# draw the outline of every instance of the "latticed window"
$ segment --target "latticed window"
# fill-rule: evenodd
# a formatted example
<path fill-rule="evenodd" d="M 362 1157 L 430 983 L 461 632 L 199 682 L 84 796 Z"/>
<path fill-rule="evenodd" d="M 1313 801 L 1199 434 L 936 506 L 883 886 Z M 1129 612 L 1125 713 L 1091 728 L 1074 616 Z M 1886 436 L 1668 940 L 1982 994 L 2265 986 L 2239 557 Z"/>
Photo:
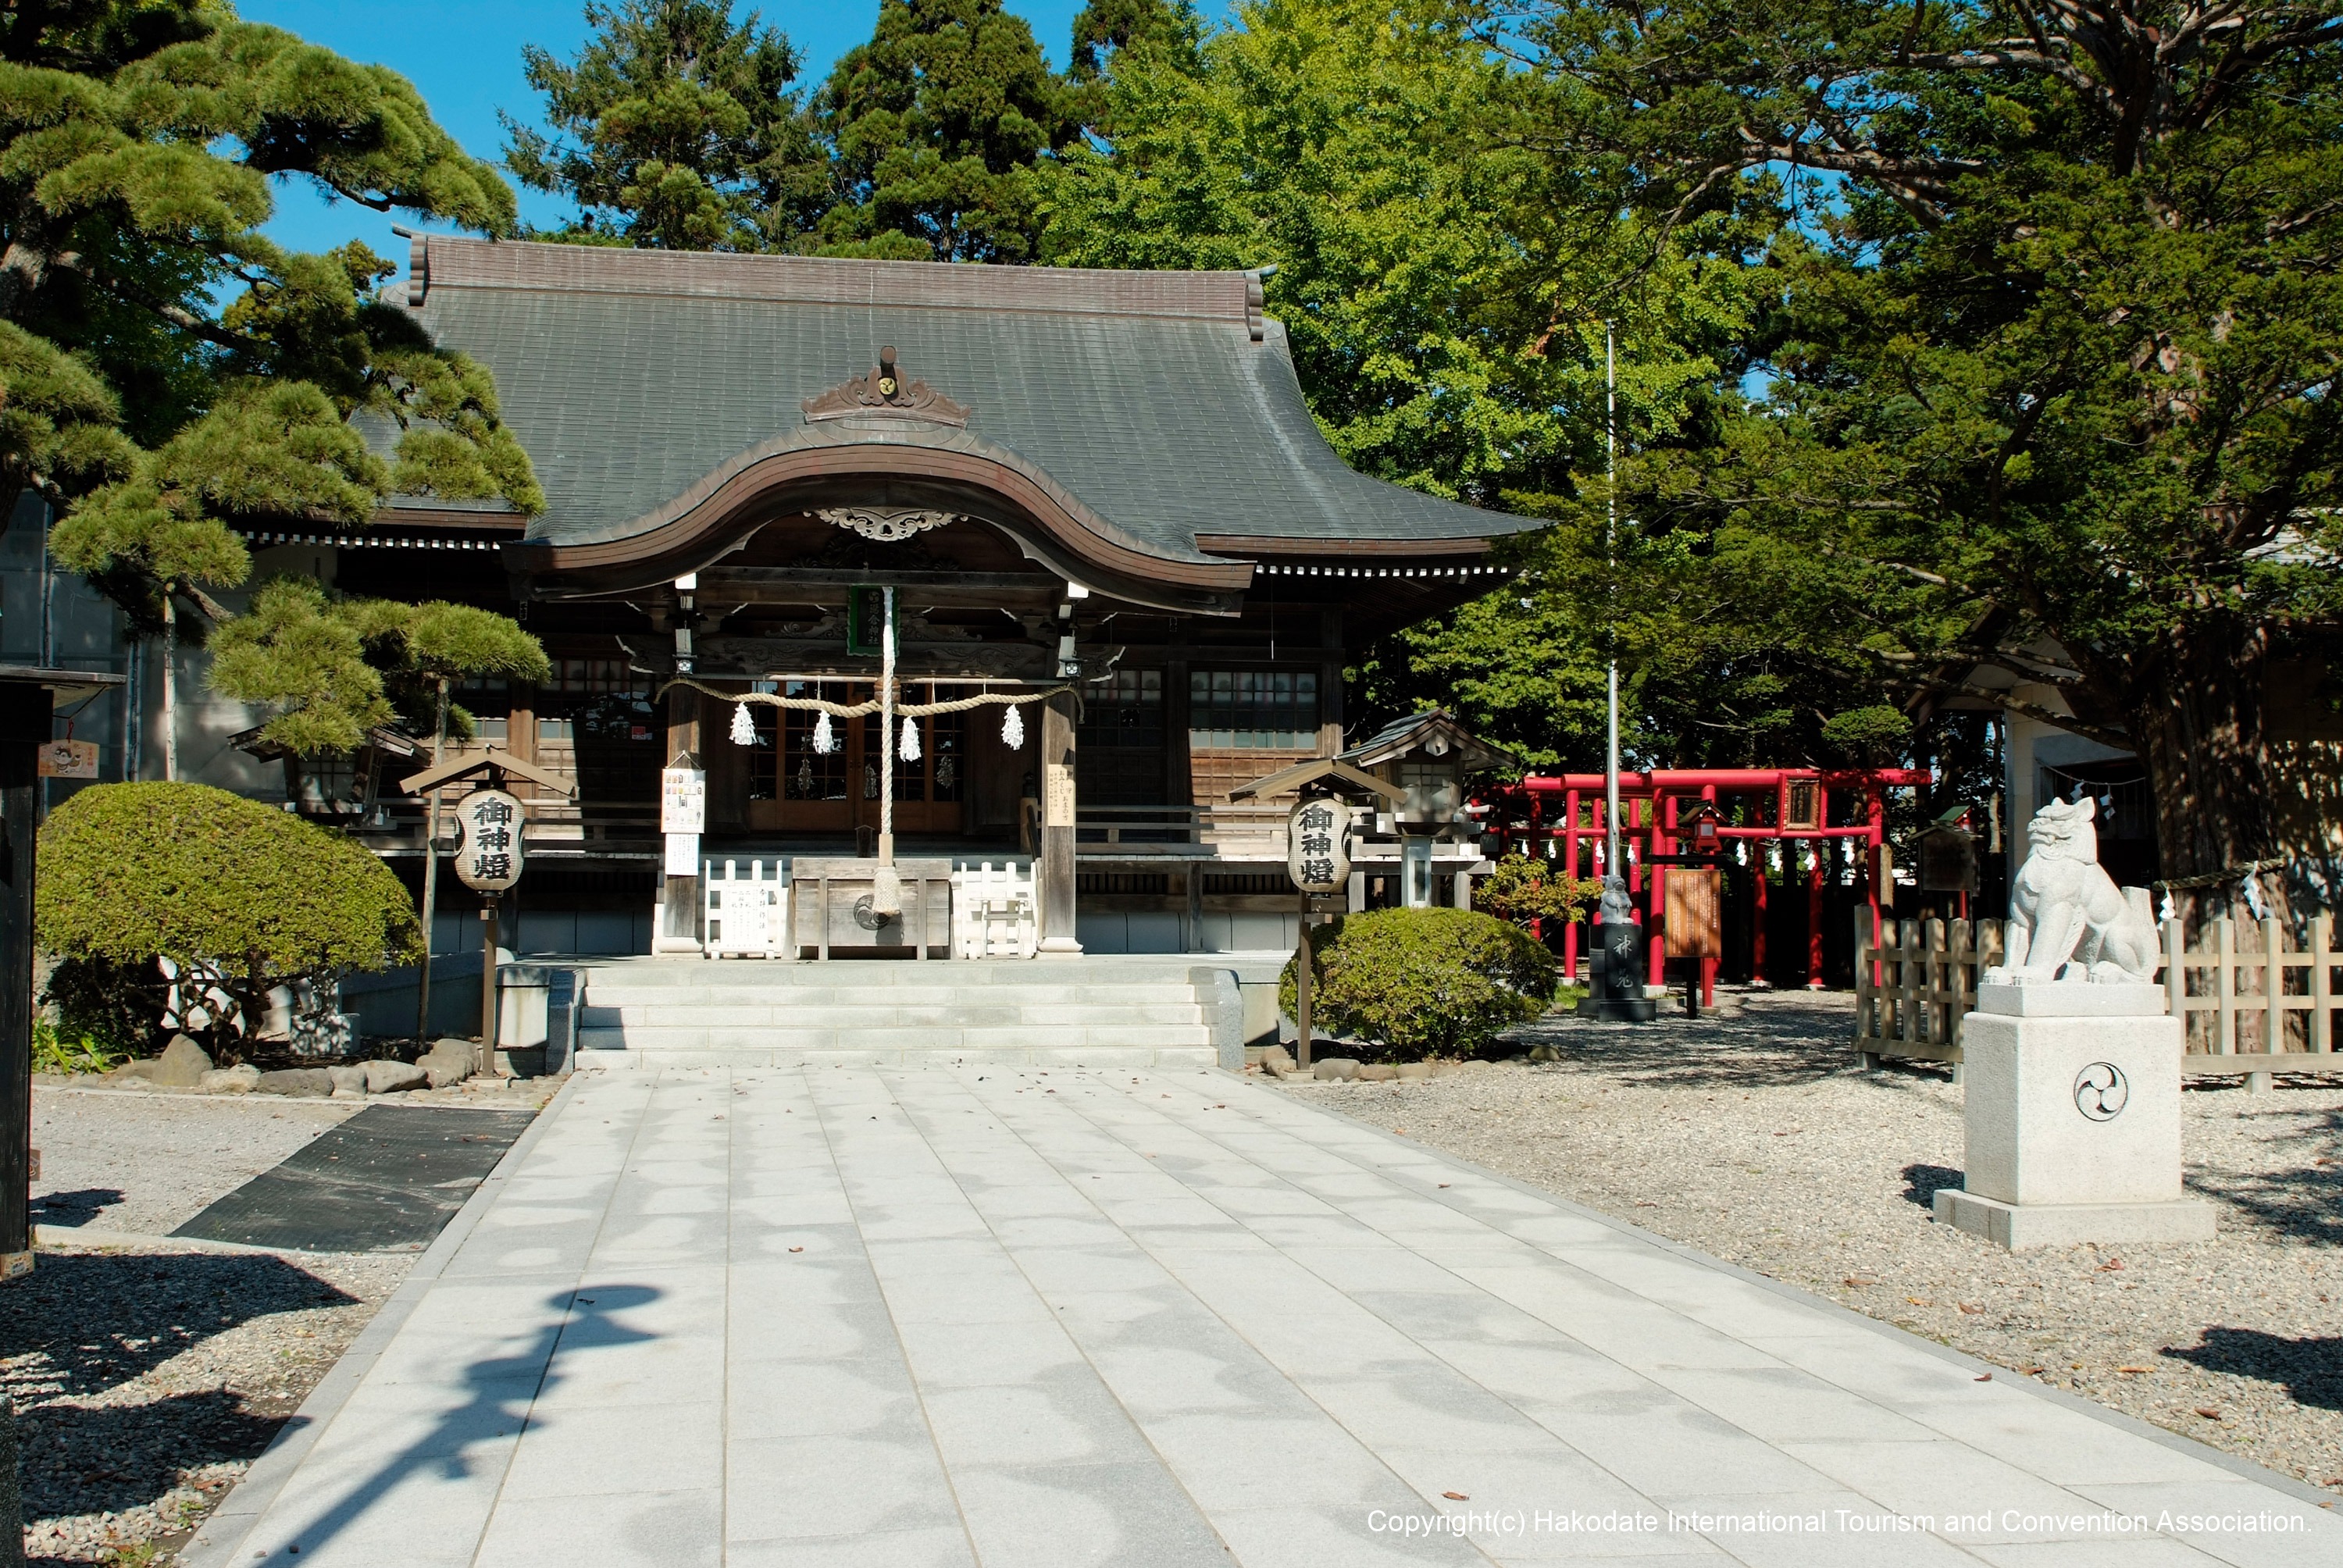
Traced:
<path fill-rule="evenodd" d="M 1313 671 L 1270 670 L 1194 670 L 1191 676 L 1191 744 L 1202 749 L 1312 749 L 1316 744 L 1319 718 L 1318 675 Z"/>
<path fill-rule="evenodd" d="M 1086 690 L 1077 739 L 1078 787 L 1082 799 L 1103 805 L 1161 804 L 1163 795 L 1163 697 L 1161 670 L 1119 670 Z"/>

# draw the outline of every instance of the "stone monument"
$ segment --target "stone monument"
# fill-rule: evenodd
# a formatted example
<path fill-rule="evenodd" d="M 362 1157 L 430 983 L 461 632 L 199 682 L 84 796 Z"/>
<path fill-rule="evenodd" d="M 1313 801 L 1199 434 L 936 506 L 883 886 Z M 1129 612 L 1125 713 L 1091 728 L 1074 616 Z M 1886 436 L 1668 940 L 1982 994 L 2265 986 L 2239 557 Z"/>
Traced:
<path fill-rule="evenodd" d="M 1656 1004 L 1646 997 L 1644 978 L 1644 928 L 1636 921 L 1624 879 L 1614 873 L 1604 877 L 1603 892 L 1593 935 L 1589 995 L 1579 1003 L 1576 1016 L 1592 1020 L 1649 1022 L 1656 1017 Z"/>
<path fill-rule="evenodd" d="M 2014 887 L 2005 964 L 1984 971 L 1975 1010 L 1964 1019 L 1966 1187 L 1936 1192 L 1936 1218 L 2014 1250 L 2082 1243 L 2207 1240 L 2215 1233 L 2213 1207 L 2182 1197 L 2180 1120 L 2182 1026 L 2167 1013 L 2164 989 L 2153 983 L 2160 955 L 2146 890 L 2117 888 L 2097 862 L 2091 800 L 2046 805 L 2031 820 L 2029 853 Z"/>

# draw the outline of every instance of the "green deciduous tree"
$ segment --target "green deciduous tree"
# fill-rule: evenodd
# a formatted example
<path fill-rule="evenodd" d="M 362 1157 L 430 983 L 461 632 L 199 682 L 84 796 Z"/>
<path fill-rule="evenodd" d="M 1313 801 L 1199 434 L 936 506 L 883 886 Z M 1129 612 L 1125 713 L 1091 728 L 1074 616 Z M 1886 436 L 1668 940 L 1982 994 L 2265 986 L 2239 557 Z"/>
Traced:
<path fill-rule="evenodd" d="M 1663 221 L 1756 200 L 1786 218 L 1764 262 L 1775 303 L 1761 354 L 1765 394 L 1684 442 L 1654 444 L 1622 481 L 1646 528 L 1681 538 L 1685 569 L 1755 638 L 1802 633 L 1815 651 L 1906 696 L 1976 695 L 2137 750 L 2153 780 L 2165 876 L 2211 874 L 2278 852 L 2260 699 L 2270 652 L 2293 639 L 2332 650 L 2342 534 L 2334 508 L 2343 427 L 2335 395 L 2343 339 L 2343 14 L 2335 3 L 1912 5 L 1895 0 L 1630 5 L 1622 0 L 1562 0 L 1540 22 L 1547 130 L 1562 160 L 1614 169 L 1640 209 Z M 2064 700 L 2029 700 L 1975 682 L 1979 666 L 1997 664 Z"/>
<path fill-rule="evenodd" d="M 526 458 L 500 425 L 486 373 L 460 356 L 436 353 L 406 315 L 371 297 L 390 268 L 357 245 L 326 256 L 288 254 L 258 231 L 271 212 L 270 179 L 295 176 L 375 210 L 407 209 L 504 234 L 515 227 L 511 192 L 435 125 L 409 84 L 383 67 L 357 65 L 203 0 L 84 0 L 12 6 L 0 21 L 0 509 L 30 487 L 66 513 L 51 536 L 56 557 L 123 602 L 136 628 L 156 625 L 175 641 L 177 601 L 241 579 L 248 565 L 228 522 L 271 515 L 363 525 L 393 487 L 541 506 Z M 390 455 L 372 451 L 352 420 L 378 420 Z M 214 295 L 240 283 L 242 293 L 223 311 Z M 176 769 L 175 738 L 166 727 L 166 766 Z"/>
<path fill-rule="evenodd" d="M 1076 104 L 1064 81 L 1050 70 L 1026 21 L 1003 10 L 1000 0 L 882 0 L 873 38 L 841 57 L 814 102 L 818 125 L 834 150 L 839 198 L 819 225 L 820 247 L 828 254 L 955 261 L 1021 262 L 1032 259 L 1039 228 L 1037 160 L 1072 141 Z"/>
<path fill-rule="evenodd" d="M 1091 29 L 1118 45 L 1093 67 L 1102 144 L 1071 146 L 1047 173 L 1046 259 L 1081 265 L 1155 268 L 1274 266 L 1264 287 L 1320 427 L 1350 464 L 1382 478 L 1504 511 L 1563 517 L 1604 461 L 1604 321 L 1615 320 L 1624 345 L 1622 403 L 1642 426 L 1665 429 L 1694 415 L 1747 312 L 1745 276 L 1734 261 L 1616 217 L 1612 196 L 1536 149 L 1507 91 L 1508 71 L 1483 40 L 1483 10 L 1440 0 L 1377 6 L 1354 0 L 1272 0 L 1242 9 L 1240 26 L 1202 34 L 1177 12 L 1141 25 L 1113 11 Z M 1534 764 L 1593 761 L 1601 752 L 1604 678 L 1601 626 L 1559 580 L 1577 556 L 1548 568 L 1526 554 L 1531 579 L 1367 650 L 1357 671 L 1355 716 L 1366 723 L 1442 703 Z M 1712 249 L 1735 242 L 1737 225 L 1723 216 L 1693 226 Z"/>
<path fill-rule="evenodd" d="M 593 37 L 568 64 L 533 45 L 523 51 L 527 80 L 546 97 L 552 137 L 508 119 L 508 165 L 525 186 L 574 199 L 579 212 L 569 229 L 541 237 L 677 249 L 763 250 L 789 247 L 825 210 L 831 196 L 828 161 L 791 86 L 801 61 L 788 39 L 752 13 L 736 23 L 723 0 L 623 0 L 584 7 Z"/>

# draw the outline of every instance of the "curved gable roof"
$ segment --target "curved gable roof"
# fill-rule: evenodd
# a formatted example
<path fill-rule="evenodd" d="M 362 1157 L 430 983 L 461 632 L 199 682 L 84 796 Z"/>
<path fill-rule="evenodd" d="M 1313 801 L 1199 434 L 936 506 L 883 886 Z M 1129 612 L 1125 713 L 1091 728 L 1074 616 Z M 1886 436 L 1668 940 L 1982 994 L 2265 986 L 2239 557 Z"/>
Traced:
<path fill-rule="evenodd" d="M 875 471 L 905 445 L 986 454 L 1045 479 L 1088 527 L 1121 546 L 1168 561 L 1207 561 L 1200 535 L 1272 548 L 1363 543 L 1451 550 L 1535 524 L 1391 486 L 1348 469 L 1322 437 L 1304 404 L 1280 324 L 1262 317 L 1258 280 L 1244 273 L 1141 273 L 644 251 L 429 236 L 416 237 L 410 301 L 437 343 L 473 354 L 495 372 L 505 418 L 530 454 L 548 501 L 528 538 L 552 546 L 616 545 L 671 521 L 756 455 L 868 445 Z M 809 422 L 801 405 L 871 369 L 883 346 L 894 346 L 900 374 L 970 409 L 965 428 L 893 417 Z"/>

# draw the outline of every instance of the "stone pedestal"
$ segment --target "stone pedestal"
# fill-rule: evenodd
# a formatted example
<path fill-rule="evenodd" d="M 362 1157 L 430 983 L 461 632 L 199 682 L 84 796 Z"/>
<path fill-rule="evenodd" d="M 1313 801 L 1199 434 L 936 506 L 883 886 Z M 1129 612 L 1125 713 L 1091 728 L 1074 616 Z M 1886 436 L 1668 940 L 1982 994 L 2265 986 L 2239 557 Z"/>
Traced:
<path fill-rule="evenodd" d="M 2182 1196 L 2179 1101 L 2183 1040 L 2180 1020 L 2166 1015 L 2164 990 L 2151 984 L 2034 983 L 1979 985 L 1976 1010 L 1964 1018 L 1966 1188 L 1936 1192 L 1936 1218 L 2013 1250 L 2082 1243 L 2207 1240 L 2215 1233 L 2213 1208 Z"/>
<path fill-rule="evenodd" d="M 1591 928 L 1593 942 L 1590 953 L 1590 988 L 1588 996 L 1578 1004 L 1576 1017 L 1591 1020 L 1650 1022 L 1656 1018 L 1656 1003 L 1646 997 L 1644 978 L 1644 926 L 1630 921 L 1598 922 Z"/>

